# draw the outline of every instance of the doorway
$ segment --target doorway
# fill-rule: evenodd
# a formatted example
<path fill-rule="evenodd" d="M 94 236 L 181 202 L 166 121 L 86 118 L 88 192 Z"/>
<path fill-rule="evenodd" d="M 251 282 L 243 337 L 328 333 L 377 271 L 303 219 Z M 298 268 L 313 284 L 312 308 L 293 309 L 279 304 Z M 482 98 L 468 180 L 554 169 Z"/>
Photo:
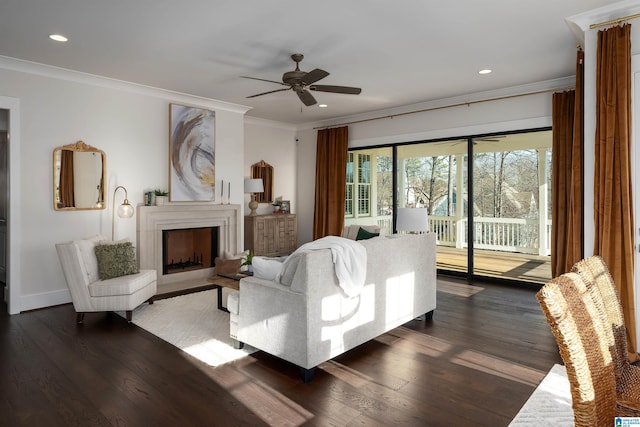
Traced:
<path fill-rule="evenodd" d="M 21 217 L 20 202 L 20 176 L 18 166 L 12 169 L 11 165 L 20 165 L 20 152 L 18 148 L 20 144 L 20 100 L 16 98 L 0 96 L 0 110 L 1 114 L 0 125 L 6 137 L 6 142 L 0 151 L 3 158 L 0 179 L 2 183 L 0 191 L 0 202 L 3 206 L 2 210 L 3 232 L 0 241 L 3 250 L 2 259 L 4 266 L 4 283 L 2 295 L 3 305 L 9 314 L 17 314 L 21 312 L 20 301 L 21 292 L 20 285 L 20 261 L 19 250 Z"/>
<path fill-rule="evenodd" d="M 7 249 L 8 245 L 7 232 L 8 192 L 8 160 L 9 120 L 9 109 L 0 109 L 0 285 L 2 288 L 3 308 L 7 310 L 8 299 L 7 276 Z"/>

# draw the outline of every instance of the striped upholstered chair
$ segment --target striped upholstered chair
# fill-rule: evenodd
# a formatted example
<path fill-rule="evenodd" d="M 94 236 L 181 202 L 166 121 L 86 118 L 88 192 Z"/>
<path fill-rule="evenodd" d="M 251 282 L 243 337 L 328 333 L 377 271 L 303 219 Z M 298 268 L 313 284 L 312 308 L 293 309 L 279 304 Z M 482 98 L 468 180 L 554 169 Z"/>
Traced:
<path fill-rule="evenodd" d="M 610 426 L 615 416 L 640 416 L 640 404 L 619 399 L 616 392 L 616 365 L 612 355 L 609 335 L 606 330 L 610 327 L 602 316 L 598 304 L 602 307 L 602 301 L 595 301 L 581 277 L 575 273 L 567 273 L 550 281 L 538 292 L 537 297 L 557 342 L 561 356 L 565 364 L 570 384 L 575 426 Z"/>
<path fill-rule="evenodd" d="M 56 249 L 60 262 L 70 293 L 74 308 L 77 314 L 76 319 L 77 323 L 82 323 L 86 312 L 117 311 L 125 311 L 127 321 L 131 322 L 133 310 L 145 301 L 152 303 L 157 290 L 157 276 L 155 270 L 139 270 L 135 273 L 101 280 L 99 272 L 98 262 L 95 251 L 95 247 L 108 241 L 104 236 L 96 236 L 91 238 L 56 244 Z"/>

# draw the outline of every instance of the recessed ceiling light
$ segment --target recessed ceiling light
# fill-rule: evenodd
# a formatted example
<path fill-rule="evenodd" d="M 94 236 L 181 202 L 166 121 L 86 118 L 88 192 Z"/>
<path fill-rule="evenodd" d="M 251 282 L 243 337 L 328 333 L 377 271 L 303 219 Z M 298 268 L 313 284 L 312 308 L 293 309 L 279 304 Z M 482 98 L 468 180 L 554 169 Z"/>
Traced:
<path fill-rule="evenodd" d="M 321 108 L 326 108 L 329 106 L 326 104 L 319 104 L 318 107 Z"/>
<path fill-rule="evenodd" d="M 60 34 L 52 34 L 48 36 L 50 37 L 49 38 L 55 41 L 62 42 L 66 42 L 68 41 L 67 37 L 64 36 Z"/>
<path fill-rule="evenodd" d="M 489 74 L 493 71 L 490 69 L 483 69 L 479 71 L 479 74 L 486 75 L 484 74 Z"/>

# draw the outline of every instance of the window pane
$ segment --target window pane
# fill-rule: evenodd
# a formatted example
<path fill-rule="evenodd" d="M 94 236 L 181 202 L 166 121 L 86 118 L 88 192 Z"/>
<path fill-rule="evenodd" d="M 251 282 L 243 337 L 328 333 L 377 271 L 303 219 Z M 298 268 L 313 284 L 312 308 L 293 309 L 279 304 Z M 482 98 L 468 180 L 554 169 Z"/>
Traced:
<path fill-rule="evenodd" d="M 354 154 L 349 152 L 348 157 L 348 161 L 346 167 L 346 181 L 348 184 L 354 182 Z"/>
<path fill-rule="evenodd" d="M 370 203 L 370 186 L 367 184 L 358 184 L 358 212 L 359 216 L 363 216 L 371 214 L 369 209 Z"/>
<path fill-rule="evenodd" d="M 345 217 L 353 217 L 353 185 L 351 184 L 347 184 L 346 189 L 346 194 L 345 213 Z"/>
<path fill-rule="evenodd" d="M 384 229 L 388 235 L 392 232 L 393 168 L 392 162 L 393 150 L 389 147 L 378 148 L 349 151 L 349 163 L 347 167 L 347 187 L 345 215 L 345 225 L 357 224 L 362 225 L 377 225 Z"/>

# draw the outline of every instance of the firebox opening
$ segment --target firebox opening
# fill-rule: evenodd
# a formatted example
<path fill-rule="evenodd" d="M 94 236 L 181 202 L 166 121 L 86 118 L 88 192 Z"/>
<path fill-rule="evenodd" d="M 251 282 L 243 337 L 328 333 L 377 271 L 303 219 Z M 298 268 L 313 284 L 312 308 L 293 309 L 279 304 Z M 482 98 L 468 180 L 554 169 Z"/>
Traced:
<path fill-rule="evenodd" d="M 218 256 L 218 231 L 219 227 L 205 227 L 201 228 L 178 229 L 172 230 L 163 230 L 163 275 L 209 268 L 213 267 L 216 256 Z"/>

